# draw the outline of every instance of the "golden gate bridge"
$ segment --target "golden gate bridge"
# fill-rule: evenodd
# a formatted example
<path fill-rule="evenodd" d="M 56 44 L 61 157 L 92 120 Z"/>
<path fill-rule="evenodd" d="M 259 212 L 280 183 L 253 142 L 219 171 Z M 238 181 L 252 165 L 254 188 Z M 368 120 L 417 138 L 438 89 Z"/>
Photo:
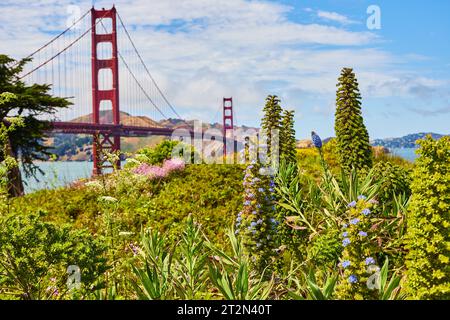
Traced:
<path fill-rule="evenodd" d="M 97 10 L 93 7 L 82 15 L 63 31 L 28 56 L 32 60 L 26 66 L 20 79 L 28 83 L 51 84 L 51 94 L 66 98 L 73 104 L 53 115 L 51 119 L 41 119 L 51 121 L 51 132 L 73 134 L 86 134 L 93 135 L 92 153 L 93 157 L 93 175 L 102 174 L 103 170 L 113 166 L 105 158 L 106 152 L 120 152 L 120 138 L 126 136 L 172 136 L 174 129 L 162 126 L 158 121 L 174 117 L 178 119 L 182 118 L 160 88 L 146 65 L 120 15 L 114 6 L 110 9 Z M 223 98 L 223 139 L 230 136 L 229 132 L 234 128 L 233 119 L 233 107 L 231 98 Z M 224 155 L 228 151 L 224 144 Z M 194 133 L 188 130 L 193 138 Z M 147 120 L 142 122 L 143 116 Z"/>

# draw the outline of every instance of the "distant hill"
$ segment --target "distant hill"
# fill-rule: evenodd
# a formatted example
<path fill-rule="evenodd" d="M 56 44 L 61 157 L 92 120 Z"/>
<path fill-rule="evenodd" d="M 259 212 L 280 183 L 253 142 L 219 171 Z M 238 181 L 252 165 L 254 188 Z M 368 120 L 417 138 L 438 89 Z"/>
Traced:
<path fill-rule="evenodd" d="M 416 133 L 412 134 L 397 138 L 376 139 L 370 142 L 374 146 L 382 146 L 388 148 L 416 148 L 417 146 L 416 141 L 423 138 L 427 135 L 431 135 L 433 139 L 439 139 L 445 135 L 434 133 Z"/>
<path fill-rule="evenodd" d="M 156 121 L 146 116 L 133 116 L 125 112 L 120 112 L 120 117 L 122 125 L 127 125 L 147 127 L 152 127 L 178 129 L 180 128 L 193 129 L 195 120 L 188 120 L 176 119 L 172 118 Z M 112 111 L 108 110 L 102 110 L 99 115 L 100 123 L 105 124 L 113 124 L 113 116 Z M 92 123 L 92 114 L 89 114 L 70 120 L 70 122 L 85 123 Z M 223 125 L 216 122 L 212 124 L 203 122 L 202 125 L 204 130 L 212 128 L 222 130 Z M 256 128 L 245 126 L 236 126 L 236 128 L 249 129 L 256 129 Z"/>
<path fill-rule="evenodd" d="M 156 121 L 144 116 L 132 116 L 125 112 L 120 112 L 120 116 L 121 122 L 124 125 L 150 127 L 164 127 Z M 113 116 L 112 111 L 108 110 L 101 110 L 99 114 L 99 122 L 102 124 L 113 124 Z M 92 123 L 92 114 L 89 114 L 70 120 L 70 122 L 85 123 Z"/>

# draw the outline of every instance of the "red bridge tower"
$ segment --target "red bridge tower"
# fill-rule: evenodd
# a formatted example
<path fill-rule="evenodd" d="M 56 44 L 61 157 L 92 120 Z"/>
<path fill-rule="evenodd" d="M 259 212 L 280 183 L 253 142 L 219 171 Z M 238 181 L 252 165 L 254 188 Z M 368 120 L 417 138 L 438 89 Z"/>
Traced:
<path fill-rule="evenodd" d="M 223 126 L 224 148 L 224 153 L 223 151 L 224 156 L 233 152 L 234 151 L 233 129 L 234 129 L 233 120 L 233 104 L 232 97 L 228 98 L 223 98 Z M 228 145 L 229 138 L 233 143 L 233 150 L 230 150 L 230 149 Z"/>
<path fill-rule="evenodd" d="M 117 37 L 116 10 L 113 5 L 112 9 L 106 10 L 105 9 L 99 10 L 91 9 L 91 28 L 92 46 L 91 50 L 92 86 L 92 120 L 94 124 L 100 124 L 100 105 L 102 101 L 110 101 L 112 107 L 113 125 L 120 126 L 119 99 L 118 51 L 117 50 Z M 108 165 L 105 164 L 105 151 L 112 152 L 120 150 L 120 134 L 118 130 L 116 132 L 112 131 L 99 131 L 94 135 L 93 148 L 93 174 L 97 175 L 101 174 L 103 169 L 112 167 L 112 164 Z M 105 90 L 99 90 L 99 71 L 102 69 L 110 69 L 112 76 L 112 88 Z M 99 43 L 111 43 L 112 55 L 110 59 L 99 59 L 97 52 Z M 111 33 L 98 32 L 98 30 L 105 28 L 103 24 L 107 19 L 111 19 L 111 23 L 105 24 L 112 27 Z M 120 161 L 114 165 L 120 166 Z"/>

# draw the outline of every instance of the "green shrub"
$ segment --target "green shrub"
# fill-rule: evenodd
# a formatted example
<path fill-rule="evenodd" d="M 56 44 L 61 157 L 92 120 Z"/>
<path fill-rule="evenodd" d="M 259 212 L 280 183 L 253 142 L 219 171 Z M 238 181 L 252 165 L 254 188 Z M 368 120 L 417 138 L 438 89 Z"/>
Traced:
<path fill-rule="evenodd" d="M 68 293 L 66 285 L 67 276 L 66 271 L 71 264 L 80 267 L 82 290 L 90 290 L 92 285 L 96 282 L 98 278 L 107 268 L 103 255 L 105 247 L 102 241 L 94 238 L 87 232 L 80 230 L 72 230 L 67 226 L 61 226 L 42 221 L 43 213 L 35 214 L 26 214 L 2 216 L 0 220 L 0 285 L 4 294 L 8 294 L 25 299 L 38 299 L 61 298 Z"/>
<path fill-rule="evenodd" d="M 136 152 L 136 159 L 142 162 L 153 165 L 158 165 L 163 163 L 163 161 L 172 158 L 172 154 L 175 147 L 179 146 L 180 141 L 172 140 L 165 140 L 152 148 L 145 147 L 141 149 Z M 191 163 L 193 163 L 194 157 L 194 152 L 191 148 Z M 181 152 L 177 156 L 183 157 L 183 154 Z"/>
<path fill-rule="evenodd" d="M 326 230 L 326 232 L 316 235 L 312 240 L 307 250 L 308 252 L 308 259 L 315 265 L 319 266 L 323 266 L 334 267 L 341 254 L 342 250 L 339 233 L 337 230 L 331 228 L 331 229 Z"/>
<path fill-rule="evenodd" d="M 379 202 L 385 205 L 392 202 L 394 200 L 394 196 L 404 195 L 407 197 L 409 197 L 411 193 L 410 186 L 411 180 L 409 171 L 398 165 L 394 164 L 390 162 L 378 162 L 373 169 L 374 178 L 376 181 L 380 181 L 380 188 L 377 195 Z"/>
<path fill-rule="evenodd" d="M 416 166 L 413 172 L 413 181 L 411 185 L 412 196 L 407 217 L 407 247 L 409 251 L 406 258 L 407 274 L 407 285 L 409 293 L 415 299 L 450 299 L 450 161 L 450 137 L 444 137 L 436 141 L 429 136 L 425 139 L 419 141 L 420 148 L 418 152 L 420 156 L 416 161 Z"/>

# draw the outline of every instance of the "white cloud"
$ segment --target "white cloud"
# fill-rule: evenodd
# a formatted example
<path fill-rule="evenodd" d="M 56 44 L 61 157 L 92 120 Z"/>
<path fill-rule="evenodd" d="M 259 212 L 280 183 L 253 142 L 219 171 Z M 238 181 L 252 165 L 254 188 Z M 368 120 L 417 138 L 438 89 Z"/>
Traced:
<path fill-rule="evenodd" d="M 317 16 L 322 19 L 330 21 L 337 22 L 344 25 L 357 23 L 359 22 L 354 21 L 343 15 L 335 12 L 333 12 L 318 10 L 317 12 Z"/>

